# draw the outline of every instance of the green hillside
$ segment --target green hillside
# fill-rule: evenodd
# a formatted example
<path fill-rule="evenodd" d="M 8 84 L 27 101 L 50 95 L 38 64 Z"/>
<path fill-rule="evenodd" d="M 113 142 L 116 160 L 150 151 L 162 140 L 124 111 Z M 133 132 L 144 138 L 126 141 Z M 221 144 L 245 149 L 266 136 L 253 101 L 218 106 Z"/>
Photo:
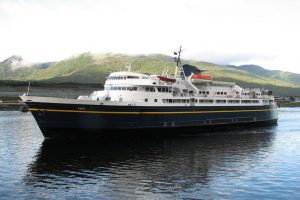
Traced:
<path fill-rule="evenodd" d="M 49 83 L 78 83 L 91 84 L 98 83 L 102 84 L 105 82 L 105 78 L 110 72 L 123 70 L 127 70 L 125 67 L 125 63 L 132 63 L 132 70 L 137 72 L 161 74 L 164 68 L 168 67 L 170 73 L 174 73 L 175 67 L 174 57 L 172 57 L 159 54 L 132 56 L 117 54 L 112 54 L 94 55 L 90 53 L 86 53 L 52 64 L 46 68 L 40 68 L 37 66 L 15 69 L 17 70 L 12 70 L 7 67 L 0 64 L 0 76 L 1 80 L 28 81 L 28 80 Z M 182 60 L 182 63 L 191 64 L 213 75 L 214 80 L 234 81 L 245 87 L 263 87 L 273 89 L 275 93 L 285 95 L 295 95 L 300 96 L 300 83 L 299 74 L 295 74 L 286 72 L 266 70 L 262 68 L 258 70 L 253 67 L 247 66 L 249 67 L 222 66 L 211 63 L 188 60 Z"/>
<path fill-rule="evenodd" d="M 296 74 L 294 73 L 277 70 L 268 70 L 256 65 L 243 65 L 239 66 L 228 66 L 237 69 L 246 71 L 256 75 L 273 78 L 274 79 L 297 85 L 298 87 L 300 84 L 300 74 Z"/>

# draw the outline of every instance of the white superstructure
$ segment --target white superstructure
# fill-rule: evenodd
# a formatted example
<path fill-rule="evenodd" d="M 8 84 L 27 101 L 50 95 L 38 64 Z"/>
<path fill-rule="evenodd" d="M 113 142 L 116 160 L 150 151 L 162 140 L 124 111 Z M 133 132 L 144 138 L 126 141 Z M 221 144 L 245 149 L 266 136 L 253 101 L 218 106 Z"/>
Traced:
<path fill-rule="evenodd" d="M 180 62 L 180 49 L 178 59 L 177 66 L 175 75 L 168 75 L 166 69 L 162 75 L 152 75 L 137 73 L 129 71 L 119 72 L 113 72 L 108 76 L 104 86 L 104 90 L 98 91 L 94 91 L 90 96 L 80 96 L 77 100 L 90 100 L 99 101 L 103 104 L 116 105 L 124 105 L 157 106 L 242 106 L 253 106 L 274 104 L 274 98 L 271 91 L 257 88 L 251 88 L 245 89 L 232 82 L 213 81 L 210 75 L 202 74 L 200 70 L 192 72 L 186 76 L 183 64 L 183 67 Z M 189 65 L 193 69 L 197 69 L 194 67 Z"/>

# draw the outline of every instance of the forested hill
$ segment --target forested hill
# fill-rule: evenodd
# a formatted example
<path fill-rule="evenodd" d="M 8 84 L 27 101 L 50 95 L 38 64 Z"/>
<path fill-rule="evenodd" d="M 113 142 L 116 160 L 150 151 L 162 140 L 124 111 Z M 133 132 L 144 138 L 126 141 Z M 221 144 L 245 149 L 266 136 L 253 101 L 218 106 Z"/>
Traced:
<path fill-rule="evenodd" d="M 276 80 L 279 80 L 297 85 L 298 87 L 300 84 L 300 74 L 299 74 L 288 72 L 277 70 L 268 70 L 256 65 L 242 65 L 238 66 L 229 66 L 236 69 L 243 70 L 251 73 L 257 75 L 272 78 Z"/>
<path fill-rule="evenodd" d="M 0 63 L 0 79 L 4 82 L 8 80 L 13 81 L 36 81 L 46 83 L 77 83 L 92 84 L 96 83 L 103 84 L 107 75 L 114 71 L 127 70 L 125 67 L 126 63 L 132 63 L 132 70 L 137 72 L 161 74 L 164 68 L 168 67 L 170 73 L 174 72 L 175 68 L 174 58 L 172 57 L 159 54 L 133 56 L 118 54 L 107 54 L 97 55 L 89 53 L 85 53 L 54 63 L 42 63 L 34 65 L 25 65 L 22 61 L 21 57 L 14 56 Z M 207 73 L 212 74 L 214 80 L 232 81 L 237 83 L 244 87 L 261 87 L 273 89 L 275 94 L 286 95 L 300 96 L 300 74 L 278 71 L 268 70 L 258 66 L 253 65 L 235 66 L 222 66 L 211 63 L 189 60 L 182 60 L 182 63 L 191 64 L 203 70 Z"/>

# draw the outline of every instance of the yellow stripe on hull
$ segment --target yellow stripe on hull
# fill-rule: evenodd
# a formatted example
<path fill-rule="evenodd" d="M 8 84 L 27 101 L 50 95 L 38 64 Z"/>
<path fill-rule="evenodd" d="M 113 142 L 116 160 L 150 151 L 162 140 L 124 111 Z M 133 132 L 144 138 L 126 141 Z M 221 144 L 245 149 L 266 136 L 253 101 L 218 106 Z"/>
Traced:
<path fill-rule="evenodd" d="M 161 115 L 180 114 L 199 114 L 218 113 L 229 113 L 248 112 L 263 112 L 268 111 L 275 110 L 277 109 L 269 109 L 249 110 L 225 110 L 205 111 L 185 111 L 165 112 L 129 112 L 123 111 L 125 112 L 115 111 L 95 111 L 75 110 L 68 110 L 50 109 L 46 109 L 30 108 L 29 111 L 36 111 L 55 112 L 74 113 L 80 113 L 99 114 L 112 114 L 131 115 L 141 115 L 139 114 L 146 115 Z"/>

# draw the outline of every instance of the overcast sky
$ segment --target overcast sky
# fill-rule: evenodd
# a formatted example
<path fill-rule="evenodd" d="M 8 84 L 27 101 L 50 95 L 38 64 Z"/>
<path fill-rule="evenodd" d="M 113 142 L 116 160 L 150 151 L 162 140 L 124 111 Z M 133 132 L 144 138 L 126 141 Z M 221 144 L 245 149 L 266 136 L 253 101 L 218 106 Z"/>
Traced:
<path fill-rule="evenodd" d="M 66 58 L 79 53 L 90 51 L 96 53 L 102 53 L 106 52 L 136 54 L 161 53 L 169 55 L 181 45 L 185 50 L 182 58 L 193 59 L 212 62 L 220 64 L 257 64 L 269 69 L 278 69 L 300 73 L 300 0 L 0 0 L 0 61 L 12 55 L 20 55 L 29 61 L 36 62 L 55 61 Z"/>

